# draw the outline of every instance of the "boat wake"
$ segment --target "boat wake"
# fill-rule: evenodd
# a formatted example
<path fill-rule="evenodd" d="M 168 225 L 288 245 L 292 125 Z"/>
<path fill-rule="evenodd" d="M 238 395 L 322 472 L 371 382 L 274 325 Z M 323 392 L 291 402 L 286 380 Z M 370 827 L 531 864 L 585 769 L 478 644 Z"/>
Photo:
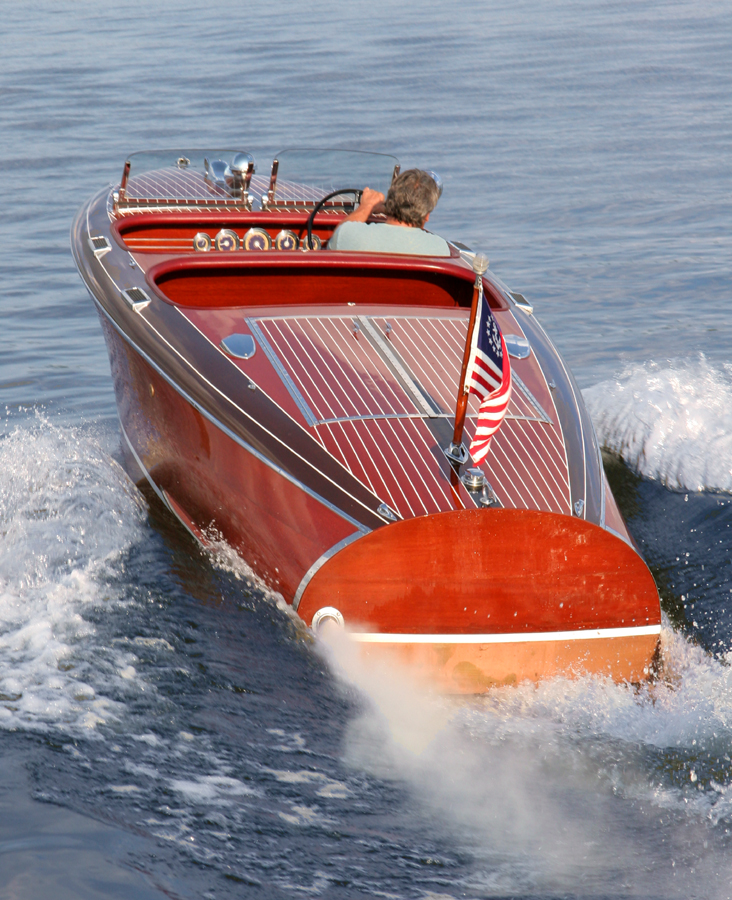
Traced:
<path fill-rule="evenodd" d="M 572 681 L 560 678 L 533 685 L 497 689 L 468 703 L 430 696 L 405 673 L 369 667 L 359 662 L 347 637 L 330 631 L 324 652 L 347 690 L 355 688 L 367 699 L 363 711 L 347 727 L 344 756 L 350 768 L 409 787 L 411 814 L 442 823 L 450 846 L 472 857 L 470 871 L 459 882 L 466 896 L 561 894 L 607 896 L 607 884 L 616 884 L 623 896 L 727 897 L 732 870 L 727 851 L 728 830 L 732 824 L 732 764 L 723 752 L 732 737 L 732 671 L 725 660 L 713 659 L 666 626 L 663 633 L 664 653 L 669 662 L 666 681 L 638 691 L 594 676 Z M 432 863 L 448 870 L 453 862 L 449 851 Z"/>
<path fill-rule="evenodd" d="M 95 629 L 82 612 L 95 604 L 111 604 L 122 600 L 105 578 L 131 543 L 140 537 L 145 515 L 142 500 L 106 447 L 105 436 L 90 429 L 57 426 L 38 412 L 34 419 L 15 422 L 7 418 L 0 431 L 0 643 L 0 728 L 59 726 L 86 729 L 113 716 L 114 703 L 100 695 L 90 682 L 86 644 Z M 124 675 L 126 668 L 121 660 L 118 669 Z"/>
<path fill-rule="evenodd" d="M 707 490 L 732 491 L 732 364 L 712 364 L 700 353 L 699 358 L 628 365 L 616 378 L 602 382 L 584 391 L 583 396 L 594 422 L 601 444 L 618 454 L 642 475 L 659 481 L 672 489 L 696 491 Z"/>
<path fill-rule="evenodd" d="M 335 859 L 343 850 L 333 836 L 349 833 L 356 856 L 348 876 L 399 895 L 414 895 L 416 883 L 433 896 L 605 896 L 652 897 L 727 898 L 732 869 L 728 844 L 732 823 L 732 654 L 711 655 L 667 624 L 663 628 L 664 681 L 637 690 L 596 677 L 497 689 L 483 697 L 459 702 L 428 694 L 404 672 L 367 669 L 338 641 L 323 650 L 336 677 L 323 674 L 322 657 L 286 622 L 245 564 L 214 540 L 210 558 L 196 556 L 182 530 L 150 529 L 145 503 L 112 457 L 118 437 L 90 428 L 60 426 L 39 415 L 0 425 L 0 729 L 47 735 L 60 747 L 36 774 L 39 796 L 93 815 L 109 808 L 116 823 L 149 837 L 151 855 L 181 854 L 193 884 L 201 871 L 216 873 L 223 897 L 232 871 L 252 885 L 327 889 L 330 877 L 315 860 L 297 853 L 303 841 L 328 847 Z M 691 392 L 704 393 L 685 363 L 675 367 L 637 367 L 592 397 L 603 440 L 618 447 L 636 433 L 640 470 L 648 459 L 654 428 L 648 409 L 677 427 L 677 463 L 692 457 L 683 441 L 675 381 L 688 372 Z M 725 372 L 701 362 L 709 398 L 728 389 Z M 679 576 L 706 558 L 702 546 L 676 564 Z M 639 397 L 622 419 L 620 398 L 632 382 Z M 667 406 L 650 405 L 660 371 Z M 646 433 L 629 423 L 638 410 L 652 424 Z M 698 606 L 713 589 L 696 574 Z M 694 505 L 648 482 L 685 511 Z M 704 427 L 721 426 L 725 418 L 709 415 Z M 685 433 L 694 448 L 704 449 L 688 426 Z M 710 545 L 723 536 L 718 515 Z"/>

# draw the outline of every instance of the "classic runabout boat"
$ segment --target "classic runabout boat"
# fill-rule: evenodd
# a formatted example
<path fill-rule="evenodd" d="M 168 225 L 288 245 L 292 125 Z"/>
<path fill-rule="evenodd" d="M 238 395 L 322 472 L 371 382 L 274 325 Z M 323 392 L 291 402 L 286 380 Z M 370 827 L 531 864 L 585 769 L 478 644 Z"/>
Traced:
<path fill-rule="evenodd" d="M 479 692 L 494 686 L 564 674 L 596 673 L 635 683 L 650 678 L 659 646 L 660 606 L 653 578 L 636 550 L 605 479 L 597 440 L 576 383 L 522 295 L 509 290 L 457 242 L 444 257 L 329 250 L 326 244 L 364 185 L 386 192 L 400 164 L 392 156 L 336 151 L 283 151 L 266 176 L 256 175 L 252 155 L 237 150 L 139 152 L 128 157 L 119 186 L 101 191 L 80 210 L 72 229 L 75 262 L 100 314 L 109 352 L 125 454 L 169 509 L 201 543 L 222 538 L 316 631 L 327 623 L 343 624 L 367 657 L 401 660 L 448 692 Z M 479 398 L 461 389 L 461 372 L 477 298 L 488 306 L 508 352 L 512 388 L 506 414 L 480 465 L 466 454 L 478 423 Z M 463 443 L 454 443 L 458 393 L 467 401 Z"/>

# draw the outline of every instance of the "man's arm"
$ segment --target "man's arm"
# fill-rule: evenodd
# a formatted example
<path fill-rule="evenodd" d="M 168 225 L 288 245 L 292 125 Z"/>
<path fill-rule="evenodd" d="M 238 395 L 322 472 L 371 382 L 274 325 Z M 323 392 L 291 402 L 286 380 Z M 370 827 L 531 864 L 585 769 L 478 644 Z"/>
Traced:
<path fill-rule="evenodd" d="M 375 208 L 384 202 L 384 195 L 380 192 L 365 187 L 362 194 L 360 204 L 353 212 L 348 215 L 344 221 L 349 221 L 366 222 L 372 213 L 381 211 Z"/>

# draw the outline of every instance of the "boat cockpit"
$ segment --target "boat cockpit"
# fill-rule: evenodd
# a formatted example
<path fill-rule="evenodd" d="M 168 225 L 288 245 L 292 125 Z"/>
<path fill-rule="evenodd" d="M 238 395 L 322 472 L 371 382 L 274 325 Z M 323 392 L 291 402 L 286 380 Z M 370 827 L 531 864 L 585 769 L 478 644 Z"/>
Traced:
<path fill-rule="evenodd" d="M 474 272 L 460 262 L 463 249 L 451 244 L 451 257 L 440 258 L 338 251 L 323 253 L 335 228 L 356 205 L 364 185 L 385 193 L 401 169 L 397 157 L 365 151 L 311 150 L 282 150 L 273 161 L 268 178 L 257 175 L 253 155 L 243 150 L 175 150 L 134 153 L 126 160 L 119 188 L 111 195 L 112 235 L 136 259 L 142 259 L 149 280 L 167 300 L 177 305 L 195 307 L 322 305 L 350 303 L 405 304 L 445 308 L 470 307 Z M 509 305 L 499 290 L 488 292 L 492 308 L 505 309 Z M 442 193 L 442 181 L 431 172 Z"/>

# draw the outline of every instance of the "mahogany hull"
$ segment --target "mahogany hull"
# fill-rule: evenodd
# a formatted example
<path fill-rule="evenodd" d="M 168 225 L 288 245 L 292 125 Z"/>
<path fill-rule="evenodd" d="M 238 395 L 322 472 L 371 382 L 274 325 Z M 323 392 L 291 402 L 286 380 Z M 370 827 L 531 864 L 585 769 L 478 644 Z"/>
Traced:
<path fill-rule="evenodd" d="M 654 673 L 659 644 L 658 632 L 646 634 L 596 637 L 502 643 L 477 642 L 472 644 L 446 642 L 425 644 L 405 643 L 354 643 L 353 651 L 362 664 L 403 668 L 418 682 L 447 694 L 480 694 L 496 687 L 517 685 L 526 681 L 535 683 L 555 677 L 578 678 L 586 675 L 610 678 L 617 683 L 639 684 L 647 681 Z"/>
<path fill-rule="evenodd" d="M 265 583 L 291 601 L 299 584 L 312 562 L 344 539 L 361 533 L 330 505 L 318 501 L 247 450 L 200 413 L 118 334 L 102 315 L 102 324 L 108 346 L 124 444 L 167 507 L 202 544 L 223 540 L 235 549 Z"/>
<path fill-rule="evenodd" d="M 202 545 L 224 539 L 311 626 L 317 612 L 335 606 L 365 659 L 406 663 L 417 675 L 449 692 L 476 693 L 501 684 L 588 673 L 636 683 L 650 677 L 659 642 L 661 608 L 652 576 L 633 546 L 602 471 L 599 448 L 578 387 L 537 320 L 517 310 L 514 296 L 492 278 L 484 279 L 484 290 L 502 330 L 531 348 L 512 362 L 515 384 L 511 410 L 481 470 L 498 495 L 496 509 L 468 489 L 442 453 L 452 429 L 450 418 L 474 275 L 455 248 L 451 258 L 421 259 L 340 253 L 192 252 L 194 233 L 268 226 L 272 234 L 286 223 L 302 230 L 306 215 L 243 210 L 219 214 L 162 210 L 118 216 L 108 193 L 97 195 L 80 211 L 72 232 L 72 249 L 83 280 L 96 303 L 108 346 L 125 451 L 170 510 Z M 252 339 L 258 349 L 251 358 L 238 358 L 224 346 L 230 335 Z M 319 233 L 325 241 L 334 223 Z"/>
<path fill-rule="evenodd" d="M 315 573 L 303 593 L 297 611 L 309 625 L 318 609 L 335 606 L 342 614 L 362 655 L 371 660 L 398 659 L 422 676 L 431 673 L 443 689 L 459 693 L 556 675 L 597 674 L 635 683 L 647 679 L 658 640 L 660 621 L 655 583 L 645 563 L 628 544 L 599 527 L 571 517 L 551 513 L 513 510 L 466 510 L 411 519 L 370 534 L 344 547 Z"/>

